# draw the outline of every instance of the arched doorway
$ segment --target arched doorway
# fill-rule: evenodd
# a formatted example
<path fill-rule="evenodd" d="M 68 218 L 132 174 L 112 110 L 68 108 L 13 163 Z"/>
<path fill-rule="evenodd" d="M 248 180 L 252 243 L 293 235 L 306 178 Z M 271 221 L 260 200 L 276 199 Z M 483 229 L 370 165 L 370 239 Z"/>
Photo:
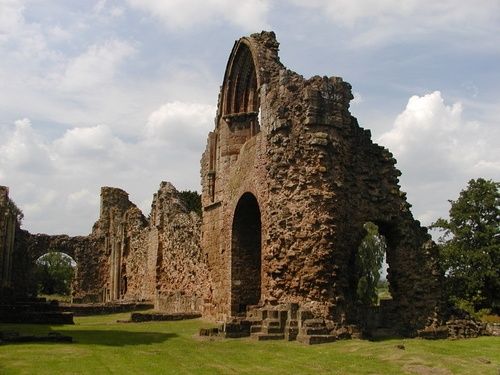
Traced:
<path fill-rule="evenodd" d="M 51 250 L 39 257 L 35 260 L 34 279 L 36 286 L 37 295 L 51 299 L 55 299 L 64 302 L 71 302 L 71 298 L 73 289 L 73 284 L 77 270 L 77 263 L 69 254 L 55 250 Z"/>
<path fill-rule="evenodd" d="M 250 193 L 245 193 L 240 199 L 235 210 L 232 227 L 231 275 L 231 311 L 232 315 L 237 315 L 245 312 L 248 305 L 253 305 L 258 304 L 261 294 L 261 218 L 259 206 L 256 197 Z"/>
<path fill-rule="evenodd" d="M 364 236 L 357 249 L 355 256 L 355 266 L 353 272 L 356 282 L 354 286 L 356 290 L 356 302 L 367 307 L 372 306 L 379 305 L 382 299 L 391 299 L 388 278 L 389 268 L 387 256 L 388 246 L 387 239 L 383 232 L 384 228 L 370 221 L 363 224 Z"/>
<path fill-rule="evenodd" d="M 352 266 L 349 271 L 351 276 L 350 291 L 354 309 L 353 313 L 359 326 L 367 336 L 378 337 L 390 337 L 396 334 L 399 321 L 399 301 L 393 298 L 398 282 L 399 274 L 396 260 L 398 235 L 393 224 L 381 221 L 368 221 L 363 224 L 362 229 L 356 232 L 359 237 L 357 248 L 353 251 Z M 392 282 L 395 277 L 396 283 Z"/>

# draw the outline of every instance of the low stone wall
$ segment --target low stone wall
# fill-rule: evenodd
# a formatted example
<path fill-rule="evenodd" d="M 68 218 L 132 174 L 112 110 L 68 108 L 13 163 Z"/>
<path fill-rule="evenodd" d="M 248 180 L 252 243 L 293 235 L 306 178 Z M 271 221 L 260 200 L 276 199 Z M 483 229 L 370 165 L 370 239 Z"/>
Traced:
<path fill-rule="evenodd" d="M 103 297 L 102 293 L 100 294 L 89 294 L 85 295 L 82 297 L 74 297 L 72 300 L 74 304 L 86 304 L 103 303 Z"/>
<path fill-rule="evenodd" d="M 155 310 L 160 311 L 166 313 L 181 313 L 190 312 L 203 313 L 203 302 L 202 298 L 195 296 L 190 295 L 186 295 L 180 292 L 178 292 L 171 295 L 164 295 L 156 297 L 154 306 Z"/>
<path fill-rule="evenodd" d="M 473 338 L 484 335 L 486 332 L 486 324 L 469 319 L 457 319 L 445 322 L 448 328 L 448 338 L 453 339 Z"/>
<path fill-rule="evenodd" d="M 137 322 L 160 321 L 174 321 L 192 319 L 200 318 L 202 314 L 196 313 L 176 313 L 172 314 L 166 313 L 155 312 L 151 313 L 133 313 L 132 312 L 130 322 Z"/>
<path fill-rule="evenodd" d="M 487 323 L 486 326 L 485 330 L 487 335 L 496 336 L 500 336 L 500 323 Z"/>
<path fill-rule="evenodd" d="M 155 306 L 152 303 L 142 302 L 137 303 L 134 302 L 130 303 L 111 303 L 89 304 L 61 304 L 59 308 L 63 311 L 72 312 L 76 316 L 81 316 L 96 315 L 117 313 L 151 309 Z"/>
<path fill-rule="evenodd" d="M 451 319 L 447 321 L 445 325 L 437 326 L 430 326 L 418 331 L 418 337 L 426 339 L 461 339 L 474 338 L 485 335 L 495 335 L 495 327 L 491 327 L 491 324 L 482 323 L 471 318 L 463 318 L 461 319 Z M 496 329 L 497 335 L 500 335 L 500 324 Z"/>

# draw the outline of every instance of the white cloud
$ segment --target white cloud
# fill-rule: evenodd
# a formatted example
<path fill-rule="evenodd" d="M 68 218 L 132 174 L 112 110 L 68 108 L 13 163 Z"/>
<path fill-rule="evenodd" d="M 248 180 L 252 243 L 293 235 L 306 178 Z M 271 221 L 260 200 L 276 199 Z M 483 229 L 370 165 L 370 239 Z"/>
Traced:
<path fill-rule="evenodd" d="M 52 162 L 50 153 L 43 141 L 35 132 L 32 127 L 29 119 L 24 118 L 15 122 L 15 126 L 12 132 L 6 130 L 2 132 L 0 139 L 5 140 L 0 145 L 0 171 L 10 170 L 14 169 L 20 172 L 26 172 L 38 174 L 47 173 L 52 167 Z"/>
<path fill-rule="evenodd" d="M 354 97 L 351 101 L 351 105 L 357 105 L 363 103 L 364 100 L 362 96 L 359 92 L 354 91 L 352 93 Z"/>
<path fill-rule="evenodd" d="M 338 66 L 345 78 L 363 83 L 354 85 L 364 96 L 355 94 L 356 111 L 376 107 L 375 116 L 361 116 L 359 121 L 373 127 L 376 118 L 382 118 L 379 133 L 401 113 L 392 130 L 382 137 L 396 154 L 403 172 L 402 183 L 419 216 L 432 218 L 447 211 L 447 199 L 454 198 L 469 177 L 498 177 L 500 157 L 493 141 L 500 138 L 497 128 L 499 113 L 498 89 L 494 84 L 497 70 L 493 63 L 499 51 L 500 3 L 496 0 L 484 0 L 481 4 L 451 1 L 396 1 L 296 0 L 292 2 L 208 0 L 204 1 L 94 0 L 84 6 L 75 2 L 46 2 L 27 0 L 0 0 L 0 184 L 11 186 L 11 193 L 21 206 L 29 207 L 25 221 L 28 230 L 87 234 L 98 213 L 94 208 L 99 196 L 99 185 L 120 186 L 130 193 L 131 199 L 146 207 L 160 180 L 170 180 L 179 188 L 197 189 L 199 185 L 199 159 L 205 145 L 207 132 L 214 127 L 215 105 L 235 29 L 244 33 L 258 31 L 272 22 L 283 42 L 282 58 L 315 73 L 318 62 Z M 405 92 L 423 92 L 419 87 L 440 87 L 463 104 L 446 103 L 439 94 L 412 98 L 406 110 L 393 106 L 400 101 L 390 91 L 377 96 L 381 83 L 408 88 Z M 414 57 L 413 52 L 427 56 L 421 70 L 416 63 L 405 63 Z M 361 44 L 374 49 L 352 53 Z M 456 76 L 470 81 L 459 88 Z M 158 33 L 158 25 L 176 33 Z M 303 43 L 289 43 L 301 36 Z"/>
<path fill-rule="evenodd" d="M 37 232 L 65 232 L 71 234 L 84 234 L 89 232 L 92 224 L 98 214 L 96 207 L 99 200 L 98 190 L 100 185 L 105 185 L 121 173 L 131 172 L 123 162 L 125 150 L 129 152 L 129 156 L 134 154 L 134 144 L 126 144 L 114 135 L 108 127 L 102 125 L 88 128 L 74 128 L 69 130 L 59 138 L 51 141 L 42 137 L 27 118 L 15 122 L 14 126 L 3 128 L 0 134 L 0 174 L 2 178 L 1 184 L 10 187 L 12 196 L 24 212 L 27 229 Z"/>
<path fill-rule="evenodd" d="M 484 43 L 489 46 L 494 46 L 491 35 L 496 35 L 500 29 L 499 25 L 500 15 L 500 3 L 496 0 L 483 0 L 480 5 L 473 2 L 449 0 L 436 1 L 432 0 L 380 0 L 376 1 L 368 0 L 291 0 L 295 5 L 323 14 L 337 25 L 356 31 L 354 38 L 349 41 L 356 46 L 371 46 L 386 42 L 399 40 L 406 41 L 410 37 L 418 38 L 432 35 L 436 33 L 450 33 L 454 35 L 460 35 L 465 38 L 481 36 L 485 38 Z M 459 40 L 462 44 L 465 40 Z"/>
<path fill-rule="evenodd" d="M 204 1 L 192 0 L 126 0 L 131 7 L 147 12 L 164 22 L 164 26 L 170 29 L 188 29 L 195 26 L 204 25 L 220 22 L 221 23 L 229 23 L 242 28 L 246 31 L 254 31 L 268 28 L 267 19 L 268 13 L 270 9 L 270 0 L 241 0 L 237 2 L 229 0 L 208 0 Z"/>
<path fill-rule="evenodd" d="M 72 35 L 68 30 L 64 29 L 60 26 L 58 25 L 54 25 L 56 26 L 50 27 L 47 31 L 47 36 L 51 41 L 55 42 L 59 42 L 66 41 L 70 39 L 71 39 Z"/>
<path fill-rule="evenodd" d="M 500 138 L 500 130 L 494 125 L 482 124 L 475 121 L 467 121 L 464 117 L 462 103 L 446 104 L 440 92 L 436 91 L 423 96 L 412 96 L 403 112 L 397 116 L 392 129 L 379 138 L 378 142 L 391 150 L 398 161 L 398 167 L 403 173 L 401 180 L 403 190 L 407 191 L 410 203 L 418 202 L 414 213 L 427 225 L 449 209 L 447 200 L 456 198 L 460 189 L 465 188 L 468 179 L 482 177 L 500 179 L 500 150 L 497 143 Z"/>
<path fill-rule="evenodd" d="M 345 25 L 353 26 L 357 23 L 378 18 L 380 22 L 390 23 L 397 19 L 406 20 L 416 17 L 420 20 L 425 18 L 429 21 L 423 26 L 429 26 L 441 20 L 442 25 L 450 24 L 454 25 L 465 21 L 464 27 L 468 25 L 468 21 L 480 19 L 487 21 L 493 20 L 499 16 L 491 12 L 500 8 L 500 4 L 495 0 L 483 0 L 480 5 L 469 2 L 458 2 L 454 0 L 443 0 L 439 2 L 431 0 L 381 0 L 377 1 L 365 0 L 352 1 L 348 0 L 291 0 L 298 6 L 323 10 L 328 17 Z"/>
<path fill-rule="evenodd" d="M 89 209 L 95 211 L 98 206 L 99 198 L 94 192 L 90 192 L 86 187 L 77 191 L 71 192 L 67 196 L 65 208 L 68 210 L 78 210 L 78 212 L 88 212 Z M 94 217 L 98 212 L 90 212 L 90 217 Z"/>
<path fill-rule="evenodd" d="M 124 9 L 120 7 L 116 6 L 115 6 L 110 9 L 109 13 L 111 17 L 119 17 L 123 15 L 124 13 Z"/>
<path fill-rule="evenodd" d="M 22 207 L 23 212 L 26 217 L 35 217 L 46 216 L 49 211 L 50 213 L 50 208 L 56 204 L 59 197 L 59 193 L 56 189 L 51 189 L 41 188 L 37 186 L 31 186 L 32 190 L 28 200 Z"/>
<path fill-rule="evenodd" d="M 0 3 L 0 42 L 8 40 L 8 38 L 18 32 L 22 26 L 24 22 L 24 18 L 22 14 L 24 9 L 22 2 L 17 0 L 2 0 Z"/>
<path fill-rule="evenodd" d="M 107 0 L 100 0 L 96 2 L 93 8 L 93 11 L 98 14 L 102 12 L 104 9 L 106 5 Z"/>
<path fill-rule="evenodd" d="M 106 42 L 91 45 L 85 52 L 75 58 L 67 64 L 66 70 L 62 79 L 62 88 L 68 90 L 74 90 L 94 88 L 99 85 L 109 83 L 113 78 L 117 68 L 123 60 L 133 54 L 135 50 L 131 44 L 121 40 L 107 40 Z"/>
<path fill-rule="evenodd" d="M 121 140 L 113 135 L 110 128 L 104 125 L 84 128 L 74 128 L 69 130 L 60 138 L 54 141 L 54 148 L 61 157 L 80 158 L 84 160 L 88 158 L 95 159 L 102 159 L 104 157 L 116 157 L 117 152 L 126 145 Z"/>
<path fill-rule="evenodd" d="M 168 143 L 173 146 L 183 146 L 193 150 L 200 150 L 205 140 L 207 134 L 213 127 L 216 110 L 214 106 L 202 104 L 173 101 L 165 104 L 150 114 L 145 128 L 145 132 L 147 139 L 157 141 L 163 141 Z"/>
<path fill-rule="evenodd" d="M 122 188 L 129 192 L 132 200 L 144 208 L 149 208 L 153 194 L 162 180 L 172 181 L 177 188 L 197 190 L 199 186 L 199 160 L 205 145 L 207 133 L 214 127 L 215 106 L 176 101 L 167 103 L 154 110 L 144 121 L 144 131 L 139 138 L 124 140 L 107 125 L 71 128 L 54 140 L 45 139 L 28 119 L 17 120 L 13 126 L 0 128 L 0 184 L 9 186 L 14 200 L 25 212 L 25 227 L 33 232 L 85 234 L 89 232 L 98 215 L 99 187 L 104 186 L 114 186 Z"/>
<path fill-rule="evenodd" d="M 438 139 L 441 140 L 451 135 L 455 135 L 456 131 L 462 124 L 462 105 L 459 103 L 455 103 L 451 106 L 446 106 L 440 92 L 436 91 L 432 93 L 421 97 L 417 96 L 412 96 L 409 100 L 405 110 L 396 118 L 393 129 L 387 133 L 381 136 L 380 141 L 385 144 L 390 145 L 392 150 L 399 155 L 409 155 L 413 152 L 419 150 L 422 146 L 424 141 L 427 147 L 432 147 L 434 151 L 439 152 L 454 151 L 448 149 L 454 146 L 448 141 L 437 144 L 431 141 Z"/>
<path fill-rule="evenodd" d="M 93 8 L 93 12 L 97 15 L 103 16 L 106 17 L 114 18 L 122 16 L 124 14 L 124 10 L 122 7 L 114 5 L 109 5 L 107 0 L 100 0 L 95 3 L 95 4 Z"/>
<path fill-rule="evenodd" d="M 381 17 L 385 19 L 400 16 L 404 16 L 414 12 L 421 2 L 414 0 L 398 1 L 400 0 L 364 1 L 336 0 L 291 0 L 296 4 L 300 6 L 319 9 L 323 11 L 328 17 L 337 22 L 340 22 L 346 25 L 352 26 L 357 22 L 367 18 L 376 17 Z"/>
<path fill-rule="evenodd" d="M 10 56 L 26 63 L 30 63 L 32 59 L 39 60 L 51 59 L 53 54 L 48 48 L 46 39 L 43 28 L 38 23 L 27 23 L 24 14 L 26 8 L 25 1 L 13 0 L 0 0 L 0 53 L 2 53 L 2 60 L 9 60 L 8 57 Z"/>

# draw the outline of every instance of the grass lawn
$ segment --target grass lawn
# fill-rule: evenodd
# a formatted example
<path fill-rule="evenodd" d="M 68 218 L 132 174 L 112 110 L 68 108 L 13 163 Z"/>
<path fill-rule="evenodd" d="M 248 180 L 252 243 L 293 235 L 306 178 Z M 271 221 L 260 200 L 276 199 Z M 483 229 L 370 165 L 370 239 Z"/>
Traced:
<path fill-rule="evenodd" d="M 454 341 L 428 341 L 417 339 L 402 339 L 373 342 L 358 340 L 350 340 L 314 346 L 304 346 L 296 342 L 255 342 L 250 339 L 202 340 L 196 336 L 198 329 L 210 325 L 200 320 L 168 322 L 132 323 L 116 323 L 116 319 L 127 319 L 129 313 L 75 318 L 76 325 L 51 326 L 0 324 L 0 330 L 13 330 L 25 333 L 45 334 L 53 330 L 72 336 L 76 343 L 14 344 L 0 345 L 0 374 L 231 374 L 457 374 L 500 374 L 500 337 L 491 337 Z M 406 349 L 396 348 L 401 343 Z"/>

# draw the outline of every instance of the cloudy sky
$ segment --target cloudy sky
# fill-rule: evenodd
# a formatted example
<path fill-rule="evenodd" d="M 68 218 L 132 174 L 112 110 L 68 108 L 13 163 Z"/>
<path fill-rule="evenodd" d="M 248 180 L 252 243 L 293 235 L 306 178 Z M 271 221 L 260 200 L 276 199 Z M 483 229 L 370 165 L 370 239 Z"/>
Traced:
<path fill-rule="evenodd" d="M 118 186 L 130 193 L 130 198 L 148 214 L 152 196 L 162 180 L 170 181 L 179 189 L 199 190 L 199 161 L 208 133 L 214 126 L 215 106 L 226 63 L 235 39 L 264 29 L 275 31 L 281 44 L 280 57 L 284 65 L 307 77 L 318 74 L 341 76 L 352 84 L 355 97 L 350 110 L 363 127 L 371 129 L 374 140 L 393 151 L 403 174 L 400 180 L 416 215 L 425 225 L 448 213 L 448 199 L 454 199 L 470 178 L 485 177 L 500 181 L 500 1 L 418 0 L 121 0 L 0 0 L 0 185 L 10 186 L 10 195 L 25 212 L 24 227 L 32 232 L 87 234 L 98 215 L 100 186 Z"/>

